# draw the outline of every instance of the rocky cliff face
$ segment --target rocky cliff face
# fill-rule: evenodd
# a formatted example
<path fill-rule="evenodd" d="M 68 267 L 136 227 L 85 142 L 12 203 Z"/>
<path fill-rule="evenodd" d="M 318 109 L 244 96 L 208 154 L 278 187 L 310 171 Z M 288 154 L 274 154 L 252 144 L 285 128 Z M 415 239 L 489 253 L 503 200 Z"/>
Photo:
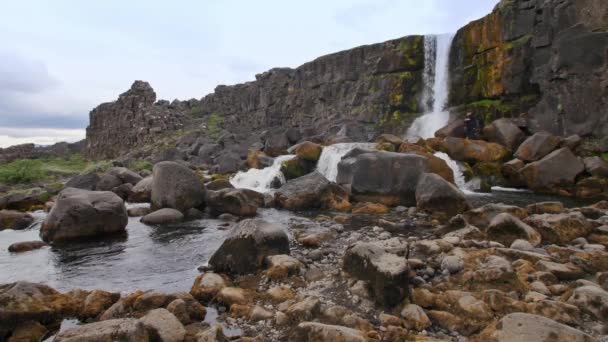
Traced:
<path fill-rule="evenodd" d="M 487 114 L 487 122 L 499 116 L 517 116 L 526 112 L 531 130 L 547 130 L 560 135 L 574 134 L 602 136 L 608 134 L 608 118 L 606 106 L 608 99 L 608 2 L 604 0 L 502 0 L 491 14 L 462 28 L 456 35 L 451 52 L 451 105 Z"/>
<path fill-rule="evenodd" d="M 92 110 L 90 114 L 90 123 L 87 128 L 86 151 L 88 157 L 99 159 L 104 158 L 114 158 L 129 152 L 132 148 L 152 141 L 164 132 L 173 131 L 182 127 L 190 110 L 194 106 L 196 101 L 185 102 L 175 101 L 171 103 L 164 101 L 156 101 L 156 94 L 148 82 L 136 81 L 128 91 L 120 95 L 115 102 L 105 103 Z"/>

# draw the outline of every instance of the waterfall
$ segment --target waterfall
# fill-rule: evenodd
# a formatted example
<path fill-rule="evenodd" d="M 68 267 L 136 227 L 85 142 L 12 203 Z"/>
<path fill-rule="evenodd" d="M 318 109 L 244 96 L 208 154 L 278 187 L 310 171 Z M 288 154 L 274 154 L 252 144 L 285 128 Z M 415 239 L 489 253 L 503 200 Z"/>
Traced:
<path fill-rule="evenodd" d="M 335 183 L 338 173 L 338 164 L 346 154 L 355 148 L 360 148 L 373 149 L 376 144 L 370 143 L 340 143 L 324 147 L 317 165 L 317 170 L 329 180 Z"/>
<path fill-rule="evenodd" d="M 295 157 L 294 155 L 285 155 L 275 158 L 272 165 L 263 169 L 256 169 L 252 168 L 245 172 L 239 172 L 230 179 L 230 183 L 236 188 L 251 189 L 263 193 L 271 191 L 271 186 L 274 180 L 278 178 L 283 185 L 286 181 L 281 169 L 282 163 Z"/>
<path fill-rule="evenodd" d="M 466 181 L 462 170 L 459 164 L 454 160 L 449 157 L 446 153 L 441 152 L 437 152 L 433 155 L 445 161 L 452 170 L 454 175 L 454 180 L 457 187 L 461 189 L 464 189 L 466 185 Z"/>
<path fill-rule="evenodd" d="M 407 137 L 416 137 L 429 138 L 434 137 L 434 133 L 448 123 L 449 119 L 449 112 L 445 110 L 447 104 L 449 92 L 449 55 L 453 38 L 453 34 L 446 34 L 434 36 L 425 36 L 424 42 L 425 64 L 423 79 L 424 85 L 424 90 L 422 98 L 423 107 L 426 112 L 423 116 L 417 118 L 408 130 L 406 134 Z"/>

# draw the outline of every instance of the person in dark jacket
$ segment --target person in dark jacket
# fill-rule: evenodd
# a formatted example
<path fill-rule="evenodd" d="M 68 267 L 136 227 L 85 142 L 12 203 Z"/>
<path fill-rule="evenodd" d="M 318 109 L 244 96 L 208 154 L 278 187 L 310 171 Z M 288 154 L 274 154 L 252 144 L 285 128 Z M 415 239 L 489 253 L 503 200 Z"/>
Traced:
<path fill-rule="evenodd" d="M 466 116 L 464 120 L 465 132 L 466 137 L 469 139 L 477 139 L 479 135 L 480 126 L 478 121 L 472 112 L 467 112 Z"/>

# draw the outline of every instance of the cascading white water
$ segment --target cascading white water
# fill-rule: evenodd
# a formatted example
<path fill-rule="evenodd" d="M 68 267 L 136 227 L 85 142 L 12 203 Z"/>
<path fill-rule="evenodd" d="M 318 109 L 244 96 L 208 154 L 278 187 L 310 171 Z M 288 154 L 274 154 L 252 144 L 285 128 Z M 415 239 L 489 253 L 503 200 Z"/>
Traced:
<path fill-rule="evenodd" d="M 264 193 L 271 191 L 271 185 L 277 177 L 283 185 L 286 181 L 281 169 L 282 163 L 294 158 L 294 155 L 286 155 L 275 158 L 272 165 L 263 169 L 256 169 L 252 168 L 245 172 L 239 172 L 230 179 L 230 183 L 236 188 L 249 189 Z"/>
<path fill-rule="evenodd" d="M 464 175 L 460 166 L 457 162 L 449 157 L 446 153 L 441 152 L 437 152 L 433 155 L 445 161 L 452 170 L 454 175 L 454 181 L 457 187 L 461 189 L 464 189 L 466 185 L 466 181 Z"/>
<path fill-rule="evenodd" d="M 338 164 L 345 155 L 355 148 L 363 148 L 372 149 L 375 145 L 371 143 L 340 143 L 324 147 L 317 165 L 317 170 L 329 180 L 335 183 L 338 173 Z"/>
<path fill-rule="evenodd" d="M 447 104 L 449 92 L 449 54 L 453 38 L 453 34 L 443 34 L 445 35 L 429 36 L 425 36 L 425 66 L 423 79 L 424 83 L 424 89 L 422 101 L 424 107 L 427 112 L 422 116 L 416 119 L 407 132 L 406 136 L 411 138 L 416 137 L 429 138 L 434 137 L 434 133 L 448 123 L 449 119 L 449 112 L 445 110 Z"/>

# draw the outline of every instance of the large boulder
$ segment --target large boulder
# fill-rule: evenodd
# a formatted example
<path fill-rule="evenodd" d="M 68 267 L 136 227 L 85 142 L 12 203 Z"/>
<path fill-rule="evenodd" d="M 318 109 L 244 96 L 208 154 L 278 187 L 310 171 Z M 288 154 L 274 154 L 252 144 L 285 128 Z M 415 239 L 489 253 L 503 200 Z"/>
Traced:
<path fill-rule="evenodd" d="M 361 201 L 366 201 L 391 205 L 401 204 L 406 205 L 414 205 L 416 201 L 416 189 L 419 179 L 427 169 L 427 158 L 416 155 L 379 151 L 353 150 L 346 155 L 338 165 L 338 171 L 337 184 L 349 186 L 354 197 Z"/>
<path fill-rule="evenodd" d="M 464 215 L 467 222 L 472 225 L 478 227 L 487 227 L 494 218 L 501 213 L 508 213 L 516 217 L 521 220 L 525 219 L 528 215 L 527 210 L 516 206 L 508 205 L 501 203 L 490 203 L 468 211 Z"/>
<path fill-rule="evenodd" d="M 472 140 L 453 137 L 446 137 L 443 142 L 442 147 L 451 158 L 455 160 L 471 163 L 482 162 L 495 162 L 502 161 L 510 155 L 509 151 L 505 147 L 501 145 L 480 140 Z"/>
<path fill-rule="evenodd" d="M 199 208 L 204 205 L 205 197 L 205 189 L 203 184 L 194 172 L 186 167 L 175 162 L 160 162 L 154 166 L 153 171 L 152 189 L 151 193 L 152 209 L 169 208 L 177 209 L 184 212 L 192 208 Z"/>
<path fill-rule="evenodd" d="M 290 210 L 298 210 L 315 208 L 336 209 L 342 205 L 350 207 L 347 194 L 339 187 L 331 183 L 319 172 L 316 171 L 309 174 L 289 181 L 276 191 L 275 195 L 275 199 L 277 206 Z"/>
<path fill-rule="evenodd" d="M 113 319 L 79 326 L 60 332 L 55 336 L 54 341 L 59 342 L 110 341 L 149 342 L 149 335 L 143 323 L 133 318 L 126 318 L 124 319 Z"/>
<path fill-rule="evenodd" d="M 579 212 L 568 212 L 570 213 L 552 214 L 545 214 L 533 215 L 525 219 L 525 222 L 536 229 L 541 235 L 543 240 L 547 243 L 566 244 L 579 237 L 584 237 L 591 233 L 593 229 L 592 224 Z"/>
<path fill-rule="evenodd" d="M 598 177 L 604 178 L 608 178 L 608 162 L 607 162 L 601 158 L 596 156 L 597 157 L 588 157 L 583 160 L 586 171 L 593 176 Z"/>
<path fill-rule="evenodd" d="M 512 313 L 503 317 L 495 324 L 488 326 L 479 336 L 479 341 L 496 342 L 510 342 L 514 341 L 537 342 L 545 342 L 549 341 L 560 342 L 593 342 L 597 340 L 581 331 L 542 316 L 524 313 Z"/>
<path fill-rule="evenodd" d="M 471 208 L 463 192 L 451 183 L 447 181 L 437 174 L 430 173 L 426 173 L 421 176 L 416 189 L 416 204 L 418 209 L 436 214 L 445 218 L 449 218 L 466 211 Z"/>
<path fill-rule="evenodd" d="M 110 174 L 105 173 L 105 174 L 100 175 L 100 178 L 95 189 L 95 190 L 100 191 L 110 191 L 115 188 L 123 184 L 122 180 L 115 176 Z"/>
<path fill-rule="evenodd" d="M 226 213 L 242 217 L 245 216 L 255 216 L 257 213 L 257 208 L 263 204 L 264 200 L 264 195 L 254 191 L 246 189 L 221 189 L 223 190 L 214 191 L 208 190 L 206 194 L 206 203 L 213 215 L 218 215 Z"/>
<path fill-rule="evenodd" d="M 101 179 L 97 173 L 89 173 L 82 175 L 77 175 L 71 178 L 65 185 L 66 188 L 70 187 L 75 188 L 86 190 L 96 190 L 97 185 Z"/>
<path fill-rule="evenodd" d="M 25 229 L 31 226 L 34 222 L 34 217 L 30 214 L 12 210 L 0 210 L 0 231 L 6 229 L 20 230 Z"/>
<path fill-rule="evenodd" d="M 440 138 L 452 137 L 463 138 L 465 137 L 465 133 L 464 120 L 462 119 L 457 119 L 452 121 L 442 128 L 436 131 L 434 134 L 435 137 Z"/>
<path fill-rule="evenodd" d="M 135 185 L 143 179 L 140 175 L 131 170 L 128 169 L 124 167 L 113 167 L 108 170 L 107 173 L 114 176 L 119 178 L 122 182 L 122 183 L 126 183 L 130 184 Z"/>
<path fill-rule="evenodd" d="M 483 133 L 487 140 L 498 143 L 508 148 L 513 151 L 525 140 L 525 133 L 510 119 L 502 118 L 492 122 L 491 124 L 483 128 Z"/>
<path fill-rule="evenodd" d="M 577 176 L 584 171 L 584 164 L 567 148 L 561 148 L 549 154 L 540 160 L 530 163 L 520 170 L 522 178 L 529 188 L 537 190 L 549 190 L 555 186 L 566 186 L 573 185 Z"/>
<path fill-rule="evenodd" d="M 140 181 L 133 187 L 131 192 L 129 195 L 128 201 L 134 203 L 146 203 L 151 201 L 152 186 L 153 182 L 152 176 L 150 176 L 145 178 Z"/>
<path fill-rule="evenodd" d="M 47 242 L 61 242 L 75 239 L 96 237 L 125 232 L 125 228 L 128 222 L 128 217 L 124 202 L 120 197 L 111 192 L 90 191 L 72 188 L 67 188 L 60 192 L 52 209 L 41 226 L 40 234 L 42 239 Z"/>
<path fill-rule="evenodd" d="M 553 135 L 547 132 L 538 132 L 526 139 L 519 147 L 515 153 L 515 157 L 526 162 L 530 162 L 539 160 L 549 154 L 559 146 L 560 142 L 560 138 Z"/>
<path fill-rule="evenodd" d="M 408 276 L 409 270 L 407 260 L 404 256 L 407 250 L 407 243 L 403 242 L 398 239 L 392 239 L 381 242 L 360 242 L 348 247 L 345 253 L 342 264 L 343 270 L 357 279 L 367 281 L 375 299 L 378 303 L 384 306 L 391 307 L 401 304 L 402 300 L 408 295 Z"/>
<path fill-rule="evenodd" d="M 248 219 L 238 223 L 233 229 L 228 237 L 213 255 L 209 261 L 209 265 L 217 272 L 224 272 L 234 274 L 246 274 L 255 272 L 263 266 L 264 261 L 268 256 L 280 254 L 289 254 L 289 240 L 284 227 L 259 219 Z"/>

